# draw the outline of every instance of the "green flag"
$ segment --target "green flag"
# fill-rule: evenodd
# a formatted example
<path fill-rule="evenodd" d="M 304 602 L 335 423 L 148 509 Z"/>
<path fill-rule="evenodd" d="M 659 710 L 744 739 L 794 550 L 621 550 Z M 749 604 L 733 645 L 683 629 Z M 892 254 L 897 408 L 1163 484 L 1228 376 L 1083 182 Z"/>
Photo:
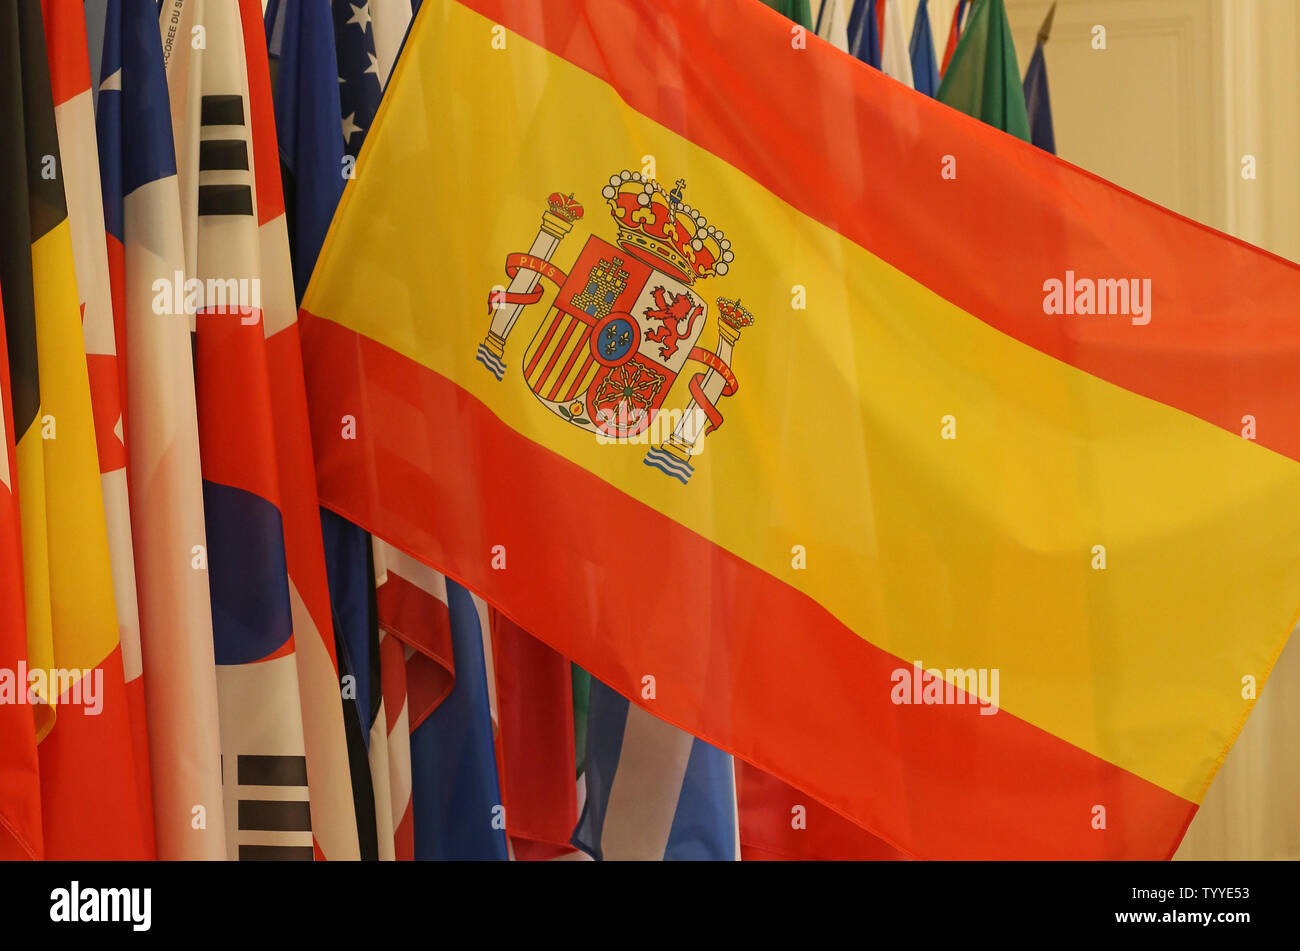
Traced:
<path fill-rule="evenodd" d="M 809 0 L 762 0 L 766 4 L 804 28 L 810 30 L 814 28 Z"/>
<path fill-rule="evenodd" d="M 1003 0 L 977 0 L 938 90 L 939 100 L 984 122 L 1025 140 L 1030 141 L 1030 132 L 1019 68 Z"/>

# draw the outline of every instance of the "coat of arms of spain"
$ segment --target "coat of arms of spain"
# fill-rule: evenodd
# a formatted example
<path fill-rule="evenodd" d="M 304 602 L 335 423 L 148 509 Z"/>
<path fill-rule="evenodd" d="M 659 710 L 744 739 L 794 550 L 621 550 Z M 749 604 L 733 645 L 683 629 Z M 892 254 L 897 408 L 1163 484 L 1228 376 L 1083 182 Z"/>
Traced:
<path fill-rule="evenodd" d="M 650 444 L 644 463 L 685 484 L 690 479 L 705 436 L 723 424 L 717 401 L 735 393 L 739 384 L 730 366 L 741 329 L 753 324 L 753 316 L 738 300 L 716 298 L 716 350 L 696 346 L 710 318 L 709 306 L 697 289 L 703 279 L 727 274 L 734 257 L 730 241 L 696 209 L 683 201 L 685 182 L 679 178 L 671 192 L 641 173 L 625 170 L 611 177 L 601 191 L 617 227 L 616 245 L 591 234 L 567 274 L 553 262 L 558 246 L 583 218 L 584 208 L 571 194 L 553 193 L 529 252 L 508 255 L 505 270 L 511 284 L 490 294 L 491 327 L 477 350 L 477 359 L 500 381 L 506 369 L 506 343 L 524 308 L 543 299 L 542 277 L 559 288 L 518 363 L 529 389 L 544 406 L 568 423 L 592 432 L 603 441 Z"/>

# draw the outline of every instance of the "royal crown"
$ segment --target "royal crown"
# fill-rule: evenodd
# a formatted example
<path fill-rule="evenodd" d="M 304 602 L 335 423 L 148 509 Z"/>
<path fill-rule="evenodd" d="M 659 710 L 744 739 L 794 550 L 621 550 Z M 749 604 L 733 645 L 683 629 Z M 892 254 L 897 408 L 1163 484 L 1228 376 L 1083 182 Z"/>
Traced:
<path fill-rule="evenodd" d="M 737 330 L 751 326 L 754 322 L 754 317 L 746 308 L 742 306 L 739 300 L 733 301 L 729 299 L 720 297 L 717 301 L 719 320 Z"/>
<path fill-rule="evenodd" d="M 584 210 L 581 204 L 570 194 L 566 196 L 558 192 L 550 194 L 548 202 L 550 212 L 568 222 L 572 223 L 583 217 Z"/>
<path fill-rule="evenodd" d="M 601 193 L 610 205 L 612 215 L 618 227 L 618 244 L 648 263 L 665 269 L 691 285 L 698 278 L 726 274 L 733 257 L 729 241 L 695 209 L 681 201 L 686 182 L 679 178 L 671 192 L 666 191 L 658 182 L 637 172 L 625 170 L 611 177 Z"/>

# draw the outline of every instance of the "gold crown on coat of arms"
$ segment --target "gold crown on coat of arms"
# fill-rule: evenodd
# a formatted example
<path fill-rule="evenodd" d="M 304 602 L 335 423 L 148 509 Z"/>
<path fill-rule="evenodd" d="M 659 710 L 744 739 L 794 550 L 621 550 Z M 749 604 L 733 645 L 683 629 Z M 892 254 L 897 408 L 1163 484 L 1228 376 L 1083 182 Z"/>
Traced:
<path fill-rule="evenodd" d="M 624 170 L 610 177 L 601 194 L 609 204 L 618 229 L 617 244 L 649 263 L 656 263 L 688 284 L 712 275 L 725 275 L 734 256 L 728 239 L 697 210 L 682 200 L 686 182 L 679 178 L 671 191 L 665 190 L 658 182 L 635 171 Z"/>

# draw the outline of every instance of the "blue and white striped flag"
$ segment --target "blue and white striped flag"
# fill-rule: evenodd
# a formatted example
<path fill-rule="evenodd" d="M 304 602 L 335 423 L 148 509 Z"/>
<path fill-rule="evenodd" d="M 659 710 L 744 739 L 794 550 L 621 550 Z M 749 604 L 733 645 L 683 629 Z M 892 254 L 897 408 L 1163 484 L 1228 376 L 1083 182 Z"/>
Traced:
<path fill-rule="evenodd" d="M 730 755 L 655 717 L 591 677 L 586 740 L 586 800 L 572 843 L 598 860 L 739 860 L 739 850 L 734 765 Z"/>

